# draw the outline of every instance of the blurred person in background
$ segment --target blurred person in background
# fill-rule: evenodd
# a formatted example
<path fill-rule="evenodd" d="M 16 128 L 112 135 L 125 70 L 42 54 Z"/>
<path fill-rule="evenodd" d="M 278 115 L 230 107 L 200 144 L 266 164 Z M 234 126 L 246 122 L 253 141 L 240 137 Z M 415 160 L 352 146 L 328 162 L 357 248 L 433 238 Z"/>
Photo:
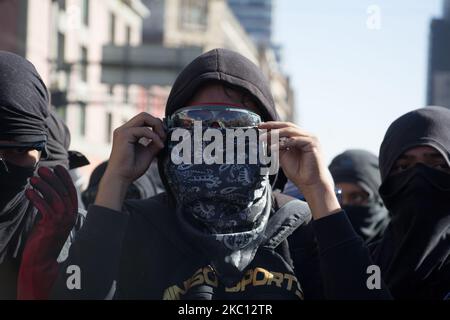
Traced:
<path fill-rule="evenodd" d="M 432 299 L 441 300 L 450 298 L 450 148 L 450 110 L 442 107 L 426 107 L 408 113 L 395 120 L 388 129 L 380 149 L 380 163 L 381 181 L 380 194 L 391 215 L 391 220 L 382 240 L 372 246 L 374 260 L 380 267 L 383 276 L 395 299 Z"/>
<path fill-rule="evenodd" d="M 132 183 L 126 193 L 125 199 L 130 200 L 134 199 L 139 200 L 147 199 L 165 191 L 164 185 L 161 180 L 156 162 L 153 162 L 150 166 L 146 173 Z M 88 186 L 82 193 L 82 199 L 85 207 L 87 208 L 94 203 L 97 195 L 99 186 L 108 164 L 107 160 L 96 167 L 91 174 Z"/>
<path fill-rule="evenodd" d="M 363 150 L 348 150 L 334 158 L 329 166 L 330 171 L 337 188 L 341 190 L 341 204 L 350 220 L 354 229 L 363 239 L 366 243 L 370 243 L 379 240 L 382 236 L 389 222 L 389 216 L 378 191 L 381 184 L 380 174 L 378 164 L 378 158 L 370 152 Z"/>

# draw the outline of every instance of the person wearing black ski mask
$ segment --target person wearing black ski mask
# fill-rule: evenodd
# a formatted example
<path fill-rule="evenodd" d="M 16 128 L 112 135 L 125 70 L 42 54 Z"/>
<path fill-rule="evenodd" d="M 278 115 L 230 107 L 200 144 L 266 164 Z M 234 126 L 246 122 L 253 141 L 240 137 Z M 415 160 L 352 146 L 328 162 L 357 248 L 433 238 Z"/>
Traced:
<path fill-rule="evenodd" d="M 391 297 L 383 284 L 380 290 L 369 290 L 366 285 L 367 267 L 372 264 L 367 249 L 352 228 L 335 195 L 332 178 L 322 159 L 317 139 L 293 124 L 279 121 L 268 81 L 257 66 L 238 53 L 224 49 L 214 49 L 194 59 L 179 75 L 173 86 L 167 103 L 165 122 L 146 113 L 141 113 L 115 130 L 111 155 L 100 183 L 94 205 L 90 206 L 85 224 L 72 245 L 65 266 L 78 265 L 84 274 L 80 291 L 67 288 L 68 275 L 63 267 L 53 290 L 52 298 L 59 299 L 201 299 L 298 299 L 316 295 L 303 291 L 293 260 L 297 260 L 296 252 L 288 241 L 291 235 L 312 216 L 319 247 L 325 297 L 345 299 L 381 299 Z M 171 155 L 179 140 L 173 138 L 178 129 L 192 134 L 196 122 L 201 120 L 200 135 L 213 127 L 220 137 L 230 128 L 250 128 L 260 133 L 264 128 L 279 132 L 280 141 L 270 141 L 275 148 L 279 142 L 281 167 L 288 178 L 301 188 L 311 209 L 302 201 L 276 194 L 272 190 L 276 173 L 261 172 L 263 163 L 207 163 L 203 161 L 179 164 Z M 158 160 L 160 175 L 167 192 L 145 200 L 124 201 L 129 186 L 146 172 L 154 159 Z M 196 157 L 193 149 L 182 154 Z M 248 148 L 240 154 L 249 156 Z M 305 274 L 306 279 L 317 275 Z M 310 290 L 322 290 L 315 286 Z"/>
<path fill-rule="evenodd" d="M 366 243 L 370 243 L 379 240 L 382 236 L 389 222 L 388 212 L 383 203 L 378 192 L 381 183 L 380 174 L 378 166 L 378 158 L 370 152 L 363 150 L 348 150 L 334 158 L 329 166 L 329 169 L 332 175 L 337 188 L 341 189 L 341 204 L 349 218 L 355 231 L 364 239 Z"/>
<path fill-rule="evenodd" d="M 449 299 L 450 287 L 450 130 L 450 110 L 442 107 L 426 107 L 405 114 L 391 124 L 385 136 L 380 149 L 380 169 L 382 182 L 380 194 L 392 217 L 383 239 L 374 248 L 374 260 L 380 267 L 383 276 L 395 299 Z"/>
<path fill-rule="evenodd" d="M 39 218 L 37 208 L 26 198 L 26 189 L 30 186 L 29 181 L 40 167 L 44 166 L 52 168 L 59 165 L 69 168 L 69 162 L 67 149 L 70 137 L 67 129 L 60 119 L 49 110 L 49 96 L 45 85 L 33 65 L 25 59 L 12 53 L 0 51 L 0 299 L 17 299 L 17 279 L 23 252 L 30 234 Z"/>
<path fill-rule="evenodd" d="M 27 236 L 32 227 L 36 212 L 24 195 L 28 181 L 33 175 L 41 157 L 46 155 L 46 147 L 48 139 L 46 120 L 49 116 L 48 105 L 48 92 L 40 77 L 32 64 L 26 60 L 14 54 L 0 51 L 0 191 L 0 296 L 7 298 L 15 298 L 15 283 L 20 256 Z"/>

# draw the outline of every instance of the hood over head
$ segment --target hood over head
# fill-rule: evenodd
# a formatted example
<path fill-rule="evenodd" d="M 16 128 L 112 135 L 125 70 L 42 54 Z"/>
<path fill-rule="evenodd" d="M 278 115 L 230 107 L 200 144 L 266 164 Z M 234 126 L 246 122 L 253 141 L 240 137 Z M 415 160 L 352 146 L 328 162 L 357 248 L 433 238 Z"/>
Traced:
<path fill-rule="evenodd" d="M 381 145 L 379 157 L 381 177 L 382 181 L 386 180 L 396 160 L 406 151 L 414 147 L 421 146 L 429 146 L 438 150 L 450 165 L 450 110 L 443 107 L 432 106 L 415 110 L 407 113 L 393 122 L 388 129 Z"/>
<path fill-rule="evenodd" d="M 12 141 L 16 141 L 19 146 L 28 146 L 40 142 L 47 142 L 47 136 L 46 119 L 49 115 L 49 97 L 47 89 L 41 78 L 32 64 L 27 60 L 15 54 L 3 51 L 0 51 L 0 140 Z"/>
<path fill-rule="evenodd" d="M 333 159 L 329 167 L 335 183 L 352 183 L 356 184 L 366 191 L 369 195 L 369 201 L 367 205 L 351 206 L 348 205 L 343 207 L 347 214 L 356 232 L 367 242 L 379 240 L 383 234 L 389 221 L 388 213 L 381 200 L 378 190 L 381 183 L 380 174 L 378 164 L 378 158 L 373 154 L 364 150 L 348 150 Z"/>
<path fill-rule="evenodd" d="M 256 101 L 260 110 L 262 117 L 265 121 L 278 120 L 278 115 L 275 108 L 275 104 L 271 92 L 269 82 L 260 69 L 253 62 L 236 52 L 225 49 L 215 49 L 201 55 L 195 59 L 187 66 L 183 70 L 176 79 L 169 96 L 166 108 L 166 116 L 173 114 L 177 110 L 184 107 L 202 85 L 208 82 L 215 81 L 233 86 L 248 92 Z"/>
<path fill-rule="evenodd" d="M 393 122 L 387 131 L 380 150 L 380 167 L 382 179 L 380 194 L 391 214 L 391 222 L 386 231 L 378 249 L 375 253 L 375 261 L 383 271 L 385 280 L 395 298 L 432 299 L 444 299 L 450 285 L 450 173 L 419 163 L 412 167 L 395 174 L 389 175 L 395 162 L 405 151 L 418 146 L 429 146 L 438 150 L 449 164 L 450 154 L 450 110 L 442 107 L 426 107 L 405 114 Z"/>

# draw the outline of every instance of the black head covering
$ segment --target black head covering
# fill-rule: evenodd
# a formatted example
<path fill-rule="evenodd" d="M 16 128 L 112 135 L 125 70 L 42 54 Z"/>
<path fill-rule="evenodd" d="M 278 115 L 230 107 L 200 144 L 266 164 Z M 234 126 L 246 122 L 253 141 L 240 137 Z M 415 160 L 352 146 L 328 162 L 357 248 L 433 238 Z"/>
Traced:
<path fill-rule="evenodd" d="M 334 158 L 329 167 L 335 183 L 355 183 L 365 190 L 369 195 L 369 204 L 362 206 L 343 206 L 355 230 L 367 242 L 375 241 L 380 239 L 389 221 L 388 212 L 384 206 L 379 195 L 378 190 L 381 183 L 380 174 L 378 166 L 378 158 L 370 152 L 363 150 L 348 150 Z"/>
<path fill-rule="evenodd" d="M 173 86 L 167 102 L 166 111 L 166 116 L 173 114 L 176 110 L 186 106 L 186 104 L 196 92 L 205 82 L 218 81 L 242 89 L 250 94 L 257 102 L 264 119 L 267 121 L 279 119 L 276 111 L 274 101 L 271 93 L 270 86 L 266 78 L 259 68 L 252 62 L 240 54 L 230 50 L 224 49 L 214 49 L 194 59 L 178 76 Z"/>
<path fill-rule="evenodd" d="M 46 124 L 45 120 L 48 116 L 49 112 L 48 110 L 49 100 L 47 89 L 33 65 L 25 59 L 17 55 L 4 51 L 0 51 L 0 140 L 13 140 L 25 146 L 38 142 L 45 142 L 47 138 Z"/>
<path fill-rule="evenodd" d="M 249 93 L 257 103 L 264 121 L 276 121 L 280 119 L 276 109 L 268 80 L 259 68 L 253 62 L 236 52 L 227 49 L 217 48 L 203 54 L 198 57 L 185 67 L 178 76 L 171 90 L 166 107 L 165 113 L 166 117 L 171 115 L 179 109 L 183 108 L 199 89 L 206 83 L 217 82 L 235 87 Z M 271 177 L 271 181 L 273 189 L 282 189 L 287 180 L 281 168 L 275 177 Z M 161 153 L 158 160 L 159 173 L 163 183 L 167 190 L 168 185 L 162 169 L 163 167 L 162 161 L 166 154 Z"/>
<path fill-rule="evenodd" d="M 33 65 L 24 58 L 8 52 L 0 51 L 0 140 L 12 141 L 17 142 L 13 145 L 19 147 L 31 147 L 39 143 L 46 143 L 49 135 L 47 123 L 53 119 L 49 117 L 49 96 L 45 86 Z M 25 168 L 5 162 L 0 162 L 0 254 L 0 298 L 15 299 L 16 279 L 23 248 L 37 216 L 37 211 L 25 197 L 25 190 L 28 184 L 27 179 L 33 175 L 35 167 Z M 58 153 L 60 149 L 51 143 L 50 153 L 44 148 L 43 156 L 56 161 L 66 161 Z M 53 135 L 57 139 L 63 139 L 67 137 L 58 132 Z"/>
<path fill-rule="evenodd" d="M 347 182 L 354 183 L 362 183 L 368 192 L 378 194 L 378 189 L 381 183 L 381 181 L 378 164 L 378 158 L 373 154 L 364 150 L 358 150 L 348 150 L 337 156 L 333 159 L 329 167 L 335 183 Z"/>
<path fill-rule="evenodd" d="M 60 164 L 69 170 L 74 169 L 88 165 L 90 162 L 83 154 L 77 151 L 69 150 L 71 139 L 70 132 L 63 119 L 57 114 L 55 110 L 51 110 L 50 114 L 46 121 L 47 126 L 48 138 L 45 157 L 41 158 L 40 165 L 52 168 Z"/>
<path fill-rule="evenodd" d="M 450 162 L 450 110 L 442 107 L 425 107 L 427 108 L 418 109 L 405 114 L 392 123 L 388 129 L 381 145 L 380 152 L 380 171 L 382 179 L 385 181 L 398 157 L 410 148 L 418 146 L 428 146 L 433 147 L 442 153 L 442 154 L 449 164 Z"/>
<path fill-rule="evenodd" d="M 41 160 L 40 165 L 48 167 L 53 167 L 59 164 L 63 166 L 67 169 L 69 169 L 69 155 L 68 151 L 70 144 L 71 139 L 69 130 L 62 119 L 53 111 L 51 111 L 50 115 L 47 119 L 48 135 L 47 150 L 47 154 L 45 158 Z"/>
<path fill-rule="evenodd" d="M 424 298 L 443 299 L 450 290 L 450 174 L 419 163 L 415 166 L 394 175 L 389 175 L 395 162 L 402 153 L 416 146 L 429 146 L 438 150 L 448 162 L 450 151 L 450 109 L 438 107 L 428 107 L 407 113 L 398 119 L 389 127 L 382 144 L 380 152 L 380 166 L 382 178 L 380 194 L 391 214 L 391 221 L 379 246 L 375 251 L 375 260 L 382 270 L 386 282 L 395 298 Z"/>

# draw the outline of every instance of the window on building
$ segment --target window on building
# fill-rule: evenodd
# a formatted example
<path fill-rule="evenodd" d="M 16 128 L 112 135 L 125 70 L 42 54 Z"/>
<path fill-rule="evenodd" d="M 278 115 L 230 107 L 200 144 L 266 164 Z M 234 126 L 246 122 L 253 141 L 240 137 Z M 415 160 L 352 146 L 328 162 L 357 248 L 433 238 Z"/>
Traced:
<path fill-rule="evenodd" d="M 90 1 L 88 0 L 82 0 L 82 15 L 83 23 L 86 27 L 87 26 L 89 25 L 90 7 L 89 9 L 90 3 Z"/>
<path fill-rule="evenodd" d="M 132 31 L 130 26 L 126 26 L 126 46 L 131 46 L 131 36 Z M 127 104 L 129 103 L 129 87 L 128 85 L 124 85 L 124 103 Z"/>
<path fill-rule="evenodd" d="M 115 43 L 116 33 L 116 18 L 115 14 L 111 13 L 110 15 L 109 26 L 109 35 L 110 43 L 113 44 Z"/>
<path fill-rule="evenodd" d="M 112 118 L 113 120 L 112 113 L 107 113 L 106 116 L 106 133 L 105 131 L 106 137 L 106 141 L 107 143 L 111 143 L 112 141 L 112 127 L 113 125 Z"/>
<path fill-rule="evenodd" d="M 79 132 L 81 136 L 85 136 L 86 134 L 86 105 L 85 103 L 81 103 L 80 106 L 80 111 L 79 116 L 80 114 L 79 123 Z"/>
<path fill-rule="evenodd" d="M 124 103 L 127 104 L 130 102 L 129 90 L 129 86 L 125 85 L 124 86 Z"/>
<path fill-rule="evenodd" d="M 56 108 L 56 111 L 59 116 L 65 121 L 67 121 L 67 106 L 62 107 Z"/>
<path fill-rule="evenodd" d="M 60 10 L 64 10 L 62 11 L 66 10 L 66 1 L 64 0 L 52 0 L 52 2 L 57 4 Z"/>
<path fill-rule="evenodd" d="M 63 33 L 59 32 L 58 31 L 57 38 L 57 55 L 56 59 L 57 61 L 57 65 L 58 69 L 62 69 L 64 68 L 65 56 L 65 36 Z"/>
<path fill-rule="evenodd" d="M 126 29 L 126 45 L 129 46 L 131 45 L 131 35 L 132 31 L 130 26 L 127 26 Z"/>
<path fill-rule="evenodd" d="M 82 48 L 81 46 L 81 77 L 82 81 L 87 82 L 88 80 L 88 52 L 87 48 L 83 46 Z"/>
<path fill-rule="evenodd" d="M 206 29 L 207 25 L 208 1 L 206 0 L 181 0 L 180 14 L 179 19 L 180 29 L 187 29 L 202 30 Z"/>

